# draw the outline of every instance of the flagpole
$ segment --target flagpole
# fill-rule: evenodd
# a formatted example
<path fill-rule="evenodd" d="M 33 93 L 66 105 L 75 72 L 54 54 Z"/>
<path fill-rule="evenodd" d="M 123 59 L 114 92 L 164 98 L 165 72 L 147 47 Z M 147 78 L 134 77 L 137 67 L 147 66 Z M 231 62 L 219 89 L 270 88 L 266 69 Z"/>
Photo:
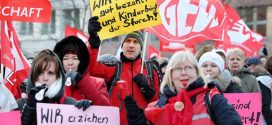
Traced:
<path fill-rule="evenodd" d="M 145 38 L 143 46 L 142 60 L 142 61 L 140 73 L 143 73 L 143 68 L 145 60 L 146 50 L 147 42 L 148 34 L 148 33 L 145 29 Z"/>

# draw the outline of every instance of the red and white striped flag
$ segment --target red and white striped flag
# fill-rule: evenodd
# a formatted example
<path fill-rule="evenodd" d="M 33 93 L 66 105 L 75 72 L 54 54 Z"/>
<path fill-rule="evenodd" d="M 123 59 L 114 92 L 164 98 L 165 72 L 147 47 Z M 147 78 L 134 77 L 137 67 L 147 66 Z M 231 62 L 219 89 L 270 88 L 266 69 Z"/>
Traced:
<path fill-rule="evenodd" d="M 1 70 L 1 76 L 3 79 L 2 83 L 5 83 L 8 89 L 12 92 L 16 99 L 20 98 L 21 96 L 21 92 L 19 88 L 20 84 L 27 78 L 29 74 L 30 66 L 26 59 L 23 55 L 20 48 L 19 43 L 19 41 L 16 33 L 12 25 L 12 22 L 8 21 L 1 21 L 1 36 L 0 40 L 1 46 L 1 64 L 4 68 L 6 70 Z"/>

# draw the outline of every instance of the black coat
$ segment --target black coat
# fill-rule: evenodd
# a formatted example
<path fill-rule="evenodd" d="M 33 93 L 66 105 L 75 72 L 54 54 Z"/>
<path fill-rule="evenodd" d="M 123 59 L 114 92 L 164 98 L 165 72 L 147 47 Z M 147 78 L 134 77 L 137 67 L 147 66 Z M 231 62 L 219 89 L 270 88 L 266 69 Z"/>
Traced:
<path fill-rule="evenodd" d="M 223 93 L 243 93 L 242 88 L 241 90 L 241 86 L 238 85 L 238 84 L 231 81 L 229 86 L 227 88 L 225 92 Z"/>

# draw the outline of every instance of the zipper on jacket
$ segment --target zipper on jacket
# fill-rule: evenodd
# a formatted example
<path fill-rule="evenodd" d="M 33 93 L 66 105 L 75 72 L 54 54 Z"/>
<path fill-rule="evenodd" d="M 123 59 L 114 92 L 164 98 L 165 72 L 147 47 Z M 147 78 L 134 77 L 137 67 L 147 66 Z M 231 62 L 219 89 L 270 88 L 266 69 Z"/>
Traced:
<path fill-rule="evenodd" d="M 132 98 L 134 98 L 134 87 L 133 76 L 134 78 L 133 73 L 133 66 L 134 62 L 132 62 L 131 65 L 131 73 L 132 79 L 131 77 L 132 89 L 131 93 L 132 91 Z"/>

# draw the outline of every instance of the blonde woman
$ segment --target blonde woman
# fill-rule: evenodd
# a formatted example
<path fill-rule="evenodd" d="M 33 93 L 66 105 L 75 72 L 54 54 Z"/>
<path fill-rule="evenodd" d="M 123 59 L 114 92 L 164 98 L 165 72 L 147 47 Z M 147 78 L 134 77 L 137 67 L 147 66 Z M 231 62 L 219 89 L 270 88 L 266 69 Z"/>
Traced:
<path fill-rule="evenodd" d="M 158 125 L 178 125 L 176 124 L 183 125 L 212 125 L 216 124 L 221 125 L 242 125 L 242 123 L 239 115 L 227 101 L 219 92 L 213 84 L 206 84 L 206 83 L 198 65 L 197 61 L 193 54 L 187 51 L 181 51 L 174 54 L 170 60 L 166 69 L 165 75 L 160 88 L 162 95 L 159 100 L 148 105 L 148 106 L 145 110 L 145 114 L 146 118 L 151 124 Z M 132 105 L 133 103 L 127 97 L 125 101 L 126 105 L 126 108 L 134 109 Z M 209 105 L 206 103 L 204 98 L 207 93 L 209 93 L 210 101 Z M 134 118 L 135 122 L 137 118 L 143 118 L 140 116 Z M 140 110 L 136 111 L 140 114 Z M 133 111 L 132 109 L 127 111 Z"/>
<path fill-rule="evenodd" d="M 241 88 L 243 92 L 249 92 L 247 93 L 257 92 L 261 92 L 259 84 L 257 82 L 256 77 L 251 74 L 244 66 L 245 55 L 243 51 L 242 50 L 238 48 L 233 48 L 235 49 L 229 49 L 227 52 L 226 57 L 228 68 L 234 77 L 235 75 L 241 79 Z"/>

